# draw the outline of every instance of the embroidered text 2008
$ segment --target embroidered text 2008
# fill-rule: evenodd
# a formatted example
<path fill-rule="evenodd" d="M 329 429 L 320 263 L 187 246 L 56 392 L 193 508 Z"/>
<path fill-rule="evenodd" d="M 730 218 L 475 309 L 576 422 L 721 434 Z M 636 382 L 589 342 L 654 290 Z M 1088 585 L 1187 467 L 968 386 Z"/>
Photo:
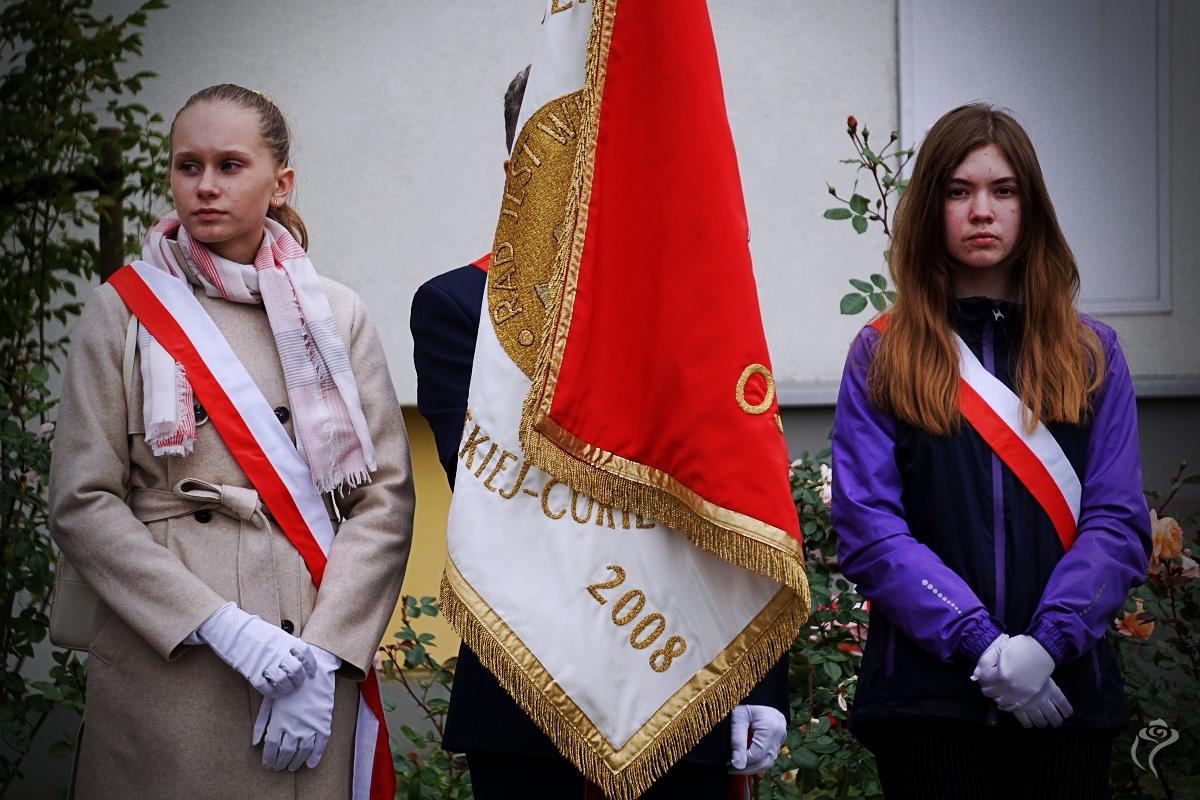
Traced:
<path fill-rule="evenodd" d="M 667 624 L 664 616 L 656 611 L 643 617 L 633 629 L 628 639 L 629 644 L 635 649 L 641 650 L 651 647 L 665 632 Z M 614 603 L 611 613 L 612 622 L 618 626 L 628 625 L 641 614 L 646 602 L 646 595 L 641 589 L 633 589 L 626 592 Z M 668 637 L 664 646 L 651 652 L 648 664 L 657 672 L 664 672 L 670 668 L 674 658 L 681 656 L 687 649 L 686 641 L 682 636 L 673 635 Z M 600 594 L 600 590 L 614 588 L 622 584 L 626 577 L 625 569 L 614 564 L 606 567 L 615 574 L 612 579 L 587 585 L 587 590 L 600 605 L 606 605 L 609 600 Z"/>

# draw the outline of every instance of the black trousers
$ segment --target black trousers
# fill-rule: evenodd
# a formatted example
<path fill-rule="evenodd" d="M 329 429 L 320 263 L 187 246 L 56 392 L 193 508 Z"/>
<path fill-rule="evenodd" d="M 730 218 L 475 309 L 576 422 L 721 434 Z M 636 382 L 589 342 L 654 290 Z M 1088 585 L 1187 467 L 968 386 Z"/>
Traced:
<path fill-rule="evenodd" d="M 915 718 L 872 723 L 862 737 L 875 756 L 886 800 L 1048 800 L 1105 800 L 1109 797 L 1108 778 L 1114 732 L 1073 729 L 1029 729 L 975 725 L 958 721 Z"/>
<path fill-rule="evenodd" d="M 469 752 L 467 758 L 475 800 L 584 800 L 586 783 L 581 774 L 564 758 L 541 758 L 497 753 Z M 681 762 L 670 769 L 640 800 L 725 800 L 730 778 L 725 765 Z"/>

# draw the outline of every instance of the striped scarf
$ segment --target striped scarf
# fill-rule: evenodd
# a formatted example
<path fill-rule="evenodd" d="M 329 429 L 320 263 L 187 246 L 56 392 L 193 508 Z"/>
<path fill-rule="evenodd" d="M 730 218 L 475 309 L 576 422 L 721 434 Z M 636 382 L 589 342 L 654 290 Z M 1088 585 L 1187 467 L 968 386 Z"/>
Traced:
<path fill-rule="evenodd" d="M 282 366 L 299 451 L 309 465 L 314 485 L 320 492 L 343 491 L 369 481 L 375 464 L 373 444 L 361 408 L 356 382 L 345 345 L 337 330 L 323 286 L 308 256 L 284 227 L 267 218 L 263 239 L 252 266 L 226 261 L 189 236 L 174 211 L 163 217 L 148 233 L 142 255 L 144 261 L 174 276 L 202 287 L 207 295 L 241 303 L 264 304 Z M 155 455 L 184 455 L 191 453 L 197 432 L 192 392 L 183 369 L 140 324 L 138 334 L 144 392 L 146 439 Z"/>

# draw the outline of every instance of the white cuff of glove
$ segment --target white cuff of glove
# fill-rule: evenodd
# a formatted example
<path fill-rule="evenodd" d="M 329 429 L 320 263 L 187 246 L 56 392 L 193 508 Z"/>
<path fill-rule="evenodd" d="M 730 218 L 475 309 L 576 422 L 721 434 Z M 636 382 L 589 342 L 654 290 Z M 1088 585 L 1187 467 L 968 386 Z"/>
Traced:
<path fill-rule="evenodd" d="M 997 668 L 998 664 L 1000 651 L 1010 638 L 1008 634 L 1001 633 L 985 650 L 981 655 L 970 677 L 971 681 L 979 681 L 985 674 L 989 676 Z"/>
<path fill-rule="evenodd" d="M 737 705 L 731 715 L 731 735 L 732 755 L 729 773 L 739 775 L 755 774 L 767 770 L 773 764 L 786 737 L 787 729 L 786 719 L 778 709 L 769 706 L 753 705 Z"/>
<path fill-rule="evenodd" d="M 190 637 L 208 645 L 218 657 L 245 677 L 256 690 L 268 697 L 279 697 L 296 689 L 315 673 L 317 663 L 311 646 L 280 628 L 242 610 L 234 603 L 230 602 L 220 608 L 201 624 Z"/>
<path fill-rule="evenodd" d="M 339 658 L 317 646 L 309 645 L 316 655 L 317 665 L 314 676 L 296 691 L 278 698 L 264 698 L 252 730 L 252 744 L 263 743 L 263 767 L 276 771 L 295 771 L 303 765 L 313 768 L 318 765 L 330 737 L 336 685 L 335 673 L 342 663 Z"/>

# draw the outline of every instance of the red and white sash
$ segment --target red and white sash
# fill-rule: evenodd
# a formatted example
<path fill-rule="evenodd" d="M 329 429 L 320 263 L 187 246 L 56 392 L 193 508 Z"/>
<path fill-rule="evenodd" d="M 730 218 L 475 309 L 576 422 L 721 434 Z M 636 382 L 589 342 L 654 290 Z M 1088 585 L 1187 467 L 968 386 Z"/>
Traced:
<path fill-rule="evenodd" d="M 962 415 L 1032 495 L 1049 517 L 1065 550 L 1070 548 L 1075 539 L 1081 503 L 1081 485 L 1078 477 L 1065 452 L 1040 420 L 1030 432 L 1022 420 L 1031 414 L 1021 400 L 1010 388 L 988 371 L 962 339 L 955 333 L 955 342 L 958 350 L 960 380 L 958 406 Z M 879 317 L 869 325 L 882 332 L 886 324 L 886 317 Z"/>
<path fill-rule="evenodd" d="M 210 420 L 281 529 L 303 559 L 315 586 L 319 588 L 334 533 L 325 505 L 313 484 L 311 471 L 247 371 L 186 283 L 140 260 L 120 269 L 107 279 L 139 321 L 176 361 L 183 365 L 196 397 L 208 412 Z M 377 677 L 373 669 L 361 684 L 354 749 L 353 800 L 391 800 L 395 790 L 395 779 Z"/>

